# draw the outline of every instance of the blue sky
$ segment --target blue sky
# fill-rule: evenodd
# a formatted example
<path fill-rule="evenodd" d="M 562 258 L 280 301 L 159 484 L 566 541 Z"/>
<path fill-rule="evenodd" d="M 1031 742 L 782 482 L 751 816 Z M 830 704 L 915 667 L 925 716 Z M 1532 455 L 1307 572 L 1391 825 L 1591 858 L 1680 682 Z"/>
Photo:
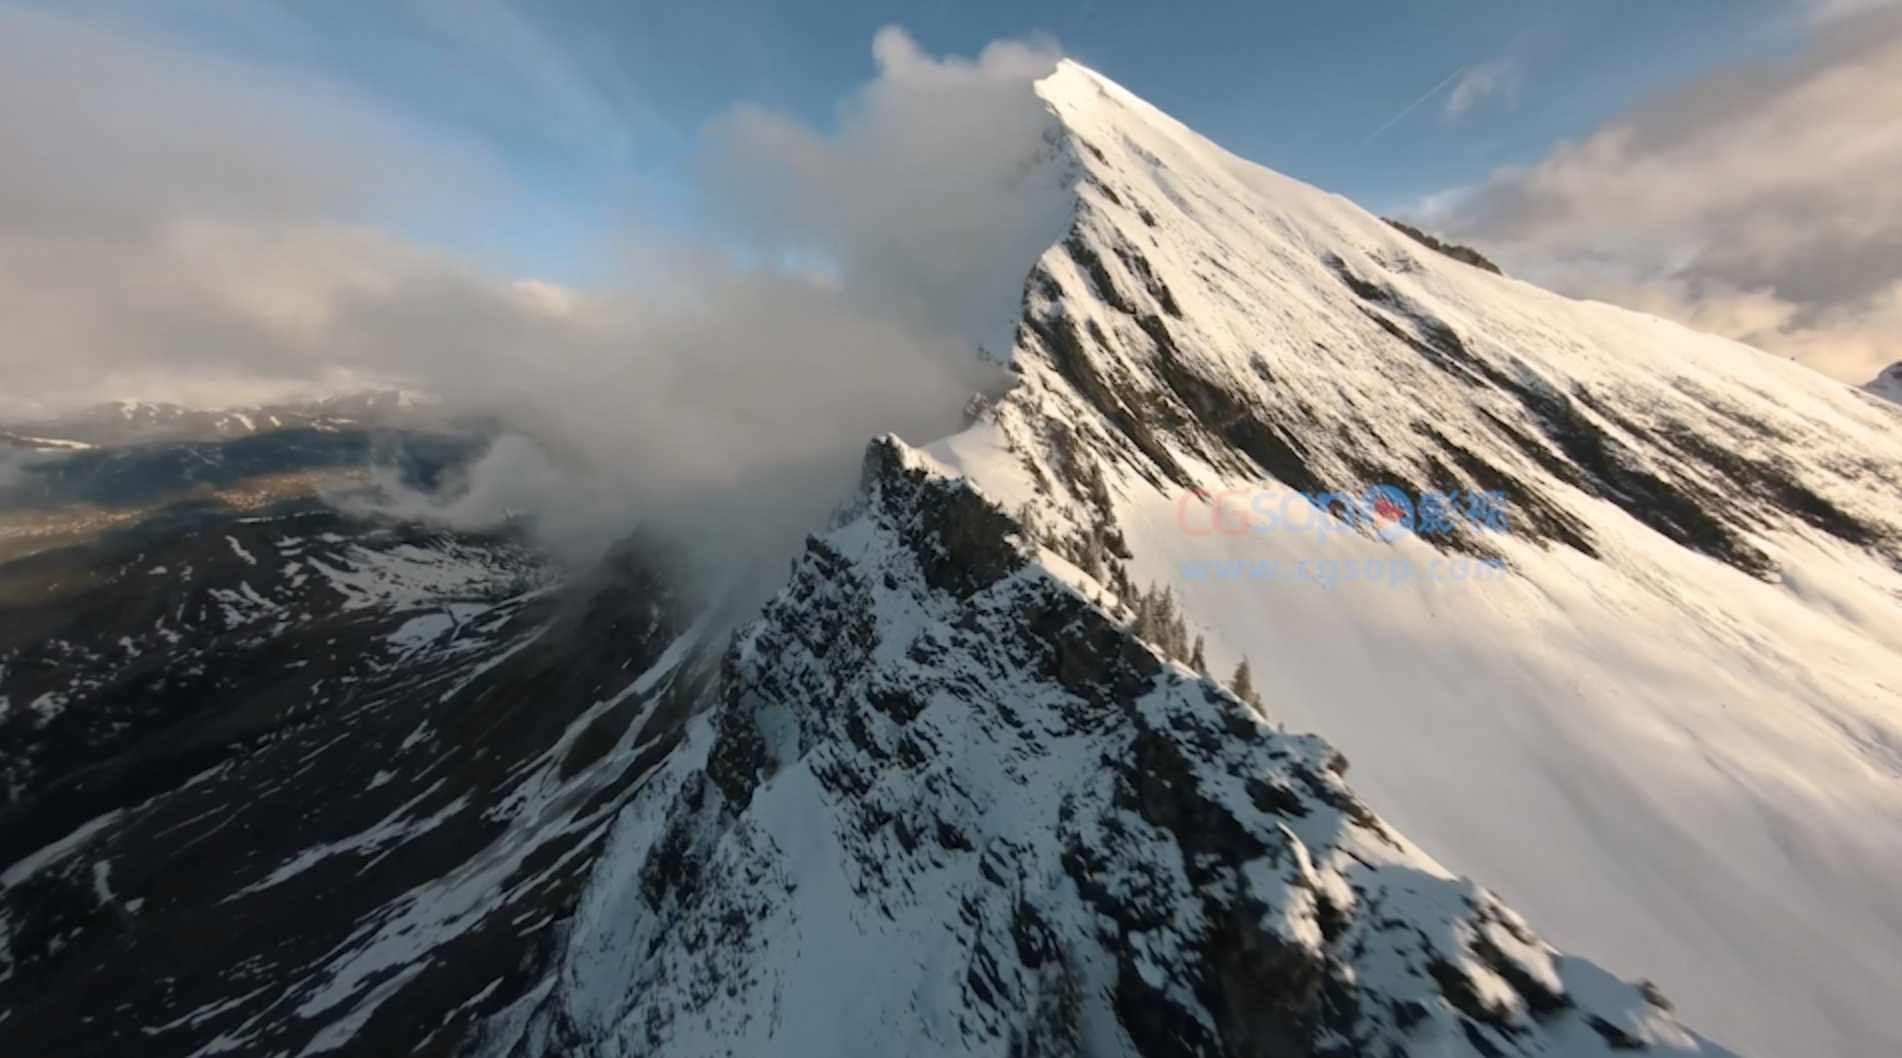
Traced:
<path fill-rule="evenodd" d="M 1045 37 L 1236 152 L 1384 211 L 1400 210 L 1432 193 L 1478 181 L 1501 165 L 1535 161 L 1561 139 L 1580 137 L 1644 96 L 1722 63 L 1791 48 L 1798 39 L 1793 0 L 1360 0 L 1354 3 L 1224 0 L 1187 7 L 1107 0 L 1038 5 L 981 0 L 961 2 L 795 4 L 760 0 L 667 3 L 564 0 L 512 5 L 499 0 L 303 3 L 267 0 L 192 0 L 131 4 L 80 0 L 49 6 L 90 14 L 168 46 L 318 79 L 365 97 L 426 137 L 476 145 L 495 158 L 505 178 L 501 201 L 473 216 L 415 201 L 379 220 L 517 274 L 582 281 L 612 257 L 607 233 L 633 226 L 690 230 L 703 222 L 691 187 L 695 150 L 703 123 L 738 103 L 755 102 L 824 129 L 851 92 L 874 74 L 869 44 L 879 26 L 902 24 L 927 52 L 971 55 L 998 38 Z M 1448 111 L 1462 72 L 1473 80 L 1459 114 Z"/>
<path fill-rule="evenodd" d="M 1091 65 L 1236 153 L 1481 249 L 1519 279 L 1677 319 L 1862 382 L 1902 354 L 1902 0 L 1219 0 L 1190 9 L 1100 0 L 1038 6 L 983 0 L 907 4 L 539 0 L 0 0 L 0 140 L 18 147 L 0 169 L 0 311 L 19 335 L 0 355 L 33 368 L 32 405 L 165 393 L 192 403 L 355 383 L 423 347 L 543 350 L 617 335 L 618 349 L 644 341 L 655 306 L 745 296 L 760 271 L 836 289 L 827 332 L 865 337 L 858 309 L 907 305 L 905 325 L 941 336 L 953 318 L 1008 318 L 1023 268 L 1059 234 L 1036 231 L 1008 177 L 1043 132 L 1037 101 L 1022 85 L 1063 52 Z M 768 296 L 731 344 L 771 346 L 781 308 Z M 976 313 L 997 286 L 1007 307 Z"/>

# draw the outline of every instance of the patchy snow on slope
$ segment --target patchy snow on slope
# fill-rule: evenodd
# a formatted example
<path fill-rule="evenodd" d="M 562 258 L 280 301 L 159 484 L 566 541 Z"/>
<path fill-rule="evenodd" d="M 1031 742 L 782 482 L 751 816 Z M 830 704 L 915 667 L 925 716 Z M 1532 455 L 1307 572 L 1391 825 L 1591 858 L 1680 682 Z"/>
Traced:
<path fill-rule="evenodd" d="M 242 543 L 234 536 L 227 534 L 226 538 L 235 555 L 247 564 L 253 566 L 259 564 L 256 556 L 244 547 Z"/>
<path fill-rule="evenodd" d="M 439 827 L 447 820 L 469 807 L 466 795 L 450 801 L 426 816 L 415 816 L 419 803 L 433 798 L 445 780 L 438 780 L 385 818 L 362 832 L 338 841 L 307 847 L 260 879 L 226 897 L 226 902 L 235 901 L 280 884 L 332 856 L 376 853 L 397 844 L 413 840 Z"/>

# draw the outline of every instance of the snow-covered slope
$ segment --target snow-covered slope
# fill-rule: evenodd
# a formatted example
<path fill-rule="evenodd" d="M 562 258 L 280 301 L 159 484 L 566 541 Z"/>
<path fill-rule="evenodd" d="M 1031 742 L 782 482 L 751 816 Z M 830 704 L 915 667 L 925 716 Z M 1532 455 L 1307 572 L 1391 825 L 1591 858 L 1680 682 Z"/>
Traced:
<path fill-rule="evenodd" d="M 1246 655 L 1272 718 L 1322 733 L 1352 758 L 1367 802 L 1433 854 L 1491 884 L 1560 944 L 1665 985 L 1690 1021 L 1745 1053 L 1861 1056 L 1902 1051 L 1902 791 L 1902 456 L 1896 411 L 1796 365 L 1655 318 L 1552 294 L 1431 253 L 1352 204 L 1233 157 L 1098 75 L 1069 63 L 1038 87 L 1066 131 L 1082 174 L 1075 228 L 1032 274 L 1016 358 L 1021 384 L 981 426 L 931 448 L 1089 566 L 1124 551 L 1131 581 L 1172 584 L 1218 671 Z M 1294 492 L 1339 493 L 1325 519 Z M 1353 522 L 1373 487 L 1383 515 Z M 1440 526 L 1435 493 L 1457 494 Z"/>
<path fill-rule="evenodd" d="M 922 449 L 874 442 L 859 503 L 805 549 L 785 587 L 728 646 L 640 546 L 601 576 L 548 592 L 514 578 L 516 547 L 330 518 L 336 540 L 233 513 L 3 565 L 40 630 L 13 633 L 0 690 L 14 696 L 0 917 L 0 1050 L 54 1046 L 61 1054 L 910 1055 L 1583 1056 L 1642 1048 L 1665 1054 L 1902 1054 L 1902 809 L 1902 462 L 1896 409 L 1751 350 L 1614 308 L 1566 300 L 1442 255 L 1348 203 L 1235 159 L 1095 74 L 1067 62 L 1040 84 L 1055 152 L 1078 186 L 1070 232 L 1030 272 L 1013 358 L 1020 383 L 965 432 Z M 1248 657 L 1259 703 L 1171 659 L 1194 655 L 1146 589 L 1165 584 L 1219 674 Z M 192 559 L 192 633 L 170 642 L 157 578 Z M 114 453 L 78 453 L 61 466 L 113 466 Z M 62 651 L 96 680 L 58 672 Z"/>
<path fill-rule="evenodd" d="M 887 439 L 868 452 L 863 502 L 836 530 L 810 541 L 788 584 L 728 652 L 722 698 L 666 769 L 625 808 L 575 924 L 565 967 L 496 1026 L 495 1054 L 1058 1055 L 1599 1055 L 1639 1048 L 1670 1054 L 1722 1054 L 1678 1025 L 1663 997 L 1554 951 L 1485 889 L 1455 878 L 1376 817 L 1342 782 L 1347 762 L 1316 737 L 1279 735 L 1247 704 L 1132 637 L 1100 585 L 1054 554 L 1037 551 L 1003 510 L 902 443 Z"/>
<path fill-rule="evenodd" d="M 1020 383 L 973 428 L 917 454 L 893 442 L 873 447 L 862 508 L 807 550 L 788 587 L 728 655 L 723 692 L 664 771 L 633 797 L 591 884 L 560 972 L 494 1024 L 496 1053 L 1478 1053 L 1705 1048 L 1638 992 L 1549 949 L 1486 892 L 1449 879 L 1428 853 L 1494 884 L 1562 943 L 1685 998 L 1686 1020 L 1748 1054 L 1893 1054 L 1902 1037 L 1885 997 L 1902 985 L 1896 863 L 1902 856 L 1902 734 L 1895 414 L 1805 370 L 1645 316 L 1566 300 L 1435 253 L 1352 205 L 1233 158 L 1100 77 L 1069 63 L 1040 85 L 1080 185 L 1072 232 L 1031 273 L 1014 357 Z M 1167 583 L 1219 671 L 1246 655 L 1265 702 L 1260 712 L 1131 639 L 1133 592 Z M 1323 732 L 1354 759 L 1362 800 L 1339 785 L 1334 751 L 1268 725 Z"/>

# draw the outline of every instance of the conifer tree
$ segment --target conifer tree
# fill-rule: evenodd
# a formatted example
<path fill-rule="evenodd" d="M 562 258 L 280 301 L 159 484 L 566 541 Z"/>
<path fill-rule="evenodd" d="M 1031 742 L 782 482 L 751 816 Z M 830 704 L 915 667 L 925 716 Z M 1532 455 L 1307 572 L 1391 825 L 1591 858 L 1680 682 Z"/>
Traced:
<path fill-rule="evenodd" d="M 1260 699 L 1252 684 L 1252 673 L 1247 658 L 1243 657 L 1238 664 L 1230 683 L 1230 688 L 1236 696 L 1257 706 L 1261 705 Z"/>

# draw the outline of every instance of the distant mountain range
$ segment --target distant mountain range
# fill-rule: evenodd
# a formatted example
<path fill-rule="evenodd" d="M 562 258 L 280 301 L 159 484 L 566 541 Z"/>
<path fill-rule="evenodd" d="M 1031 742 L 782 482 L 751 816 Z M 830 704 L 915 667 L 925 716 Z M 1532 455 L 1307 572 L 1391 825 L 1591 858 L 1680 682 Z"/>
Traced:
<path fill-rule="evenodd" d="M 440 408 L 432 398 L 407 390 L 385 389 L 363 391 L 313 400 L 224 409 L 198 409 L 174 403 L 125 400 L 103 403 L 48 419 L 0 424 L 0 446 L 55 450 L 164 441 L 213 441 L 284 429 L 330 430 L 355 427 L 420 425 L 429 422 Z"/>

